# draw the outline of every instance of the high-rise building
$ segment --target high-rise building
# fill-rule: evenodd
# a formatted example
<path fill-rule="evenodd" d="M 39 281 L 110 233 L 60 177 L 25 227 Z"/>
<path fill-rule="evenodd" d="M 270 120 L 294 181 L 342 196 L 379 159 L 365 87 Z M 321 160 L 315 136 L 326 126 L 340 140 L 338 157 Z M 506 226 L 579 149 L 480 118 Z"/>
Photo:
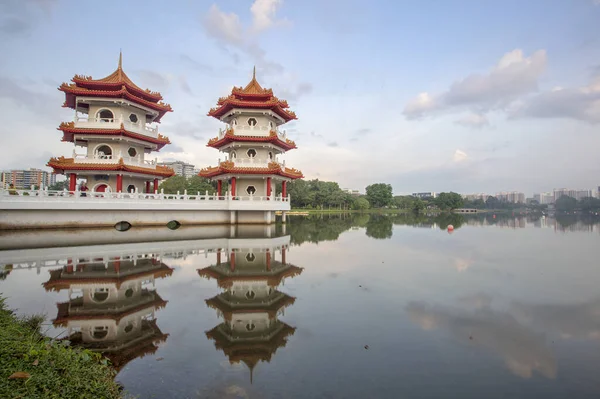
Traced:
<path fill-rule="evenodd" d="M 501 192 L 496 194 L 496 198 L 500 201 L 504 202 L 517 203 L 525 203 L 525 194 L 521 192 L 518 192 L 514 191 L 512 192 Z"/>
<path fill-rule="evenodd" d="M 580 200 L 584 198 L 593 196 L 592 190 L 578 190 L 563 188 L 554 189 L 554 202 L 563 196 L 568 196 Z"/>
<path fill-rule="evenodd" d="M 432 198 L 436 198 L 437 197 L 437 193 L 435 192 L 422 192 L 418 193 L 412 193 L 412 196 L 415 197 L 422 199 Z"/>
<path fill-rule="evenodd" d="M 38 188 L 44 188 L 56 183 L 56 175 L 50 172 L 39 169 L 31 168 L 30 169 L 14 170 L 2 172 L 1 183 L 2 188 L 7 188 L 12 184 L 17 189 L 31 189 L 32 185 Z"/>
<path fill-rule="evenodd" d="M 474 194 L 469 194 L 463 195 L 463 197 L 464 199 L 472 201 L 480 199 L 484 201 L 486 201 L 490 195 L 489 195 L 485 193 L 478 193 Z"/>
<path fill-rule="evenodd" d="M 550 204 L 554 202 L 554 197 L 553 193 L 546 192 L 544 193 L 536 194 L 535 193 L 533 197 L 536 202 L 537 200 L 539 204 Z"/>
<path fill-rule="evenodd" d="M 169 167 L 175 171 L 175 175 L 182 176 L 186 178 L 189 178 L 197 174 L 195 166 L 191 164 L 181 161 L 171 161 L 169 162 L 159 162 L 158 165 Z"/>

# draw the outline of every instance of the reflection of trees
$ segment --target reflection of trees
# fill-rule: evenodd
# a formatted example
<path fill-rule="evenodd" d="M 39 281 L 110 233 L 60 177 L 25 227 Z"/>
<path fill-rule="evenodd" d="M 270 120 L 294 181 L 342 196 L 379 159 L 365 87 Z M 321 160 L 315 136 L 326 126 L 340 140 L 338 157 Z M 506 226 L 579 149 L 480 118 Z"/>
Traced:
<path fill-rule="evenodd" d="M 446 230 L 449 225 L 453 225 L 454 229 L 458 229 L 465 223 L 465 219 L 463 215 L 459 214 L 449 213 L 444 213 L 437 215 L 434 219 L 435 221 L 442 230 Z"/>
<path fill-rule="evenodd" d="M 424 330 L 442 329 L 449 332 L 457 339 L 489 350 L 496 353 L 504 359 L 507 368 L 514 374 L 523 378 L 530 378 L 535 370 L 547 378 L 554 378 L 557 371 L 557 364 L 552 352 L 546 345 L 543 336 L 535 333 L 522 325 L 510 314 L 494 310 L 488 307 L 469 312 L 451 309 L 440 306 L 433 306 L 420 302 L 410 302 L 406 309 L 410 318 Z"/>
<path fill-rule="evenodd" d="M 388 239 L 392 237 L 393 233 L 393 225 L 391 217 L 383 215 L 372 215 L 366 224 L 366 236 L 377 239 Z"/>
<path fill-rule="evenodd" d="M 347 214 L 338 214 L 334 215 L 311 215 L 304 217 L 291 217 L 287 226 L 287 231 L 291 236 L 291 243 L 298 245 L 306 242 L 317 243 L 323 241 L 336 241 L 341 233 L 348 230 L 354 226 L 352 216 Z"/>

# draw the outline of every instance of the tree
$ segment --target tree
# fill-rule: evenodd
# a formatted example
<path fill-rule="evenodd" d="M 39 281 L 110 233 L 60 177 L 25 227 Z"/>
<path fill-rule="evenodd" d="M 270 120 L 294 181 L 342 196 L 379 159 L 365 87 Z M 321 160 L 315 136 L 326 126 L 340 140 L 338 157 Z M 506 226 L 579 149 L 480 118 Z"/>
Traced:
<path fill-rule="evenodd" d="M 358 210 L 364 210 L 369 209 L 370 205 L 369 201 L 365 198 L 364 197 L 360 197 L 355 200 L 353 205 L 353 209 Z"/>
<path fill-rule="evenodd" d="M 376 183 L 366 187 L 366 196 L 371 206 L 375 208 L 379 208 L 391 205 L 393 199 L 392 186 L 388 184 L 382 183 Z"/>
<path fill-rule="evenodd" d="M 215 188 L 209 180 L 205 178 L 198 176 L 193 176 L 187 180 L 187 188 L 188 194 L 195 194 L 199 193 L 202 195 L 208 191 L 210 195 L 215 193 Z"/>
<path fill-rule="evenodd" d="M 53 191 L 59 191 L 68 190 L 68 184 L 69 184 L 67 180 L 62 180 L 64 181 L 58 181 L 53 184 L 49 186 L 48 185 L 48 190 Z"/>
<path fill-rule="evenodd" d="M 558 200 L 556 200 L 555 206 L 557 211 L 564 212 L 571 212 L 575 210 L 577 206 L 577 201 L 574 197 L 566 196 L 562 195 Z"/>
<path fill-rule="evenodd" d="M 412 205 L 412 210 L 417 213 L 425 209 L 425 202 L 419 198 L 415 198 Z"/>
<path fill-rule="evenodd" d="M 441 209 L 447 210 L 451 210 L 463 207 L 463 200 L 461 195 L 453 192 L 446 193 L 442 192 L 435 198 L 434 203 Z"/>
<path fill-rule="evenodd" d="M 168 178 L 162 181 L 159 187 L 165 193 L 170 194 L 174 194 L 178 192 L 182 195 L 187 186 L 187 181 L 185 177 L 176 175 Z"/>
<path fill-rule="evenodd" d="M 489 209 L 498 209 L 499 207 L 499 201 L 496 197 L 490 196 L 489 195 L 486 201 L 485 200 L 486 208 Z"/>
<path fill-rule="evenodd" d="M 377 239 L 388 239 L 392 237 L 393 233 L 393 224 L 391 219 L 387 216 L 380 216 L 372 215 L 366 225 L 366 236 Z"/>

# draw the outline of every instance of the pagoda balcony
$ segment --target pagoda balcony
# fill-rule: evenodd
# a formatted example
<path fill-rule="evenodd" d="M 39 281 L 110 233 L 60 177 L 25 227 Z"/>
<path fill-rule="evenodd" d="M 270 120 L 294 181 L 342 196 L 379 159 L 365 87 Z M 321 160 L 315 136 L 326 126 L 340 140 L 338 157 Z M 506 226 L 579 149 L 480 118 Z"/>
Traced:
<path fill-rule="evenodd" d="M 226 129 L 220 129 L 218 134 L 219 139 L 223 138 L 228 131 L 232 131 L 236 134 L 242 136 L 260 136 L 258 137 L 268 136 L 272 131 L 276 133 L 279 139 L 285 141 L 287 137 L 286 131 L 280 131 L 277 127 L 261 126 L 255 126 L 243 125 L 239 124 L 234 126 L 230 125 L 227 125 Z"/>
<path fill-rule="evenodd" d="M 157 159 L 151 160 L 144 160 L 141 155 L 136 157 L 125 156 L 120 152 L 114 155 L 96 154 L 92 157 L 89 158 L 87 154 L 79 154 L 73 149 L 73 157 L 74 163 L 85 164 L 113 164 L 118 163 L 121 158 L 125 164 L 136 166 L 139 166 L 147 168 L 156 168 L 157 163 Z"/>
<path fill-rule="evenodd" d="M 233 162 L 234 167 L 249 167 L 268 168 L 270 163 L 271 164 L 275 163 L 285 168 L 285 161 L 280 162 L 276 159 L 264 158 L 266 159 L 252 158 L 232 158 L 230 159 L 226 159 L 225 162 Z M 221 160 L 219 158 L 219 164 L 221 164 Z"/>
<path fill-rule="evenodd" d="M 120 129 L 123 124 L 124 129 L 133 132 L 145 135 L 154 138 L 158 138 L 158 127 L 152 127 L 140 121 L 135 123 L 122 118 L 97 118 L 76 116 L 74 120 L 75 126 L 76 128 L 91 129 Z"/>

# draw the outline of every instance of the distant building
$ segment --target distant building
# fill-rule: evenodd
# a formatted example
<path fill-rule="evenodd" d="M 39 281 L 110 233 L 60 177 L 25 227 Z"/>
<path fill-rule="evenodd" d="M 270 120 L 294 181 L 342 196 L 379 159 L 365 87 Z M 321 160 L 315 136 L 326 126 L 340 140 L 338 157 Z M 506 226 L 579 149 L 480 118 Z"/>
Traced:
<path fill-rule="evenodd" d="M 534 194 L 533 199 L 539 203 L 540 204 L 550 204 L 554 203 L 554 197 L 553 193 L 545 192 L 547 193 Z"/>
<path fill-rule="evenodd" d="M 568 196 L 580 200 L 587 197 L 593 197 L 593 193 L 592 190 L 578 190 L 563 188 L 554 189 L 553 193 L 554 197 L 554 202 L 563 196 Z"/>
<path fill-rule="evenodd" d="M 412 196 L 415 197 L 422 199 L 432 198 L 436 198 L 437 197 L 437 193 L 435 192 L 423 192 L 419 193 L 412 193 Z"/>
<path fill-rule="evenodd" d="M 198 174 L 198 169 L 196 169 L 194 165 L 180 161 L 172 161 L 170 162 L 159 162 L 158 165 L 164 166 L 172 168 L 177 176 L 182 176 L 186 178 L 189 178 L 193 176 Z"/>
<path fill-rule="evenodd" d="M 350 194 L 354 196 L 359 196 L 361 195 L 359 191 L 359 190 L 345 188 L 341 190 L 343 191 Z"/>
<path fill-rule="evenodd" d="M 500 201 L 502 202 L 517 203 L 525 203 L 525 194 L 521 192 L 518 192 L 514 191 L 512 192 L 501 192 L 496 194 L 496 198 Z"/>
<path fill-rule="evenodd" d="M 485 193 L 477 193 L 475 194 L 469 194 L 463 195 L 463 198 L 467 200 L 472 201 L 480 199 L 484 201 L 488 200 L 486 199 L 491 195 L 489 195 Z"/>
<path fill-rule="evenodd" d="M 1 181 L 2 188 L 8 188 L 12 183 L 16 189 L 29 189 L 33 186 L 40 188 L 44 188 L 56 183 L 56 175 L 50 172 L 39 169 L 31 168 L 30 169 L 18 170 L 14 170 L 2 172 Z"/>

